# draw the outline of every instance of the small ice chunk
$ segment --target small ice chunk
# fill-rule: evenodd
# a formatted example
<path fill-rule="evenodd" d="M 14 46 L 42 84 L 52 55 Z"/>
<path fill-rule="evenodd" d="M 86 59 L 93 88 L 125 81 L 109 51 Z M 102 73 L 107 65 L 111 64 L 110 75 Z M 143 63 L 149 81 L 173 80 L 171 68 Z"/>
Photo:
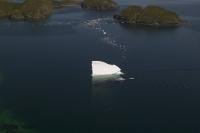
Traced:
<path fill-rule="evenodd" d="M 132 80 L 134 79 L 136 79 L 132 77 L 128 79 Z"/>
<path fill-rule="evenodd" d="M 124 81 L 126 80 L 122 77 L 117 78 L 119 79 L 115 79 L 118 81 Z"/>
<path fill-rule="evenodd" d="M 108 34 L 103 30 L 102 29 L 103 35 L 104 35 Z"/>
<path fill-rule="evenodd" d="M 118 66 L 110 64 L 100 61 L 92 61 L 92 76 L 98 76 L 113 75 L 121 75 L 124 73 L 122 73 L 120 68 Z"/>

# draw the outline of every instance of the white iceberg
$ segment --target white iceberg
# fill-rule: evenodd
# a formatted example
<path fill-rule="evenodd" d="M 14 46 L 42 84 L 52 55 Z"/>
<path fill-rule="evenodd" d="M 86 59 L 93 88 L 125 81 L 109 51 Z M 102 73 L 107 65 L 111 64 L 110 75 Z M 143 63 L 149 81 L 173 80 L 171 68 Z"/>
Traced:
<path fill-rule="evenodd" d="M 101 61 L 92 61 L 92 75 L 93 77 L 98 76 L 103 76 L 107 77 L 112 76 L 121 75 L 124 73 L 122 73 L 120 68 L 118 66 L 111 64 L 106 63 Z"/>

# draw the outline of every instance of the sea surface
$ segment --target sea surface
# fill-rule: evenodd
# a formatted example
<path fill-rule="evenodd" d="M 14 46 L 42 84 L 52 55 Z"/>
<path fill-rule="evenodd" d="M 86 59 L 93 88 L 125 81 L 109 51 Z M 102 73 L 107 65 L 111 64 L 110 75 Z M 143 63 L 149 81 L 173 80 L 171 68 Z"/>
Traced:
<path fill-rule="evenodd" d="M 160 5 L 177 12 L 186 22 L 184 25 L 178 28 L 162 28 L 132 27 L 119 24 L 112 19 L 112 15 L 119 11 L 100 12 L 85 10 L 77 6 L 68 7 L 61 9 L 55 10 L 52 16 L 47 20 L 43 22 L 34 23 L 24 22 L 12 22 L 5 20 L 0 20 L 0 110 L 8 110 L 34 130 L 43 133 L 196 133 L 200 132 L 200 20 L 200 0 L 117 0 L 121 9 L 125 8 L 129 5 L 134 4 L 145 6 L 146 5 Z M 95 83 L 91 76 L 91 61 L 98 60 L 119 66 L 125 74 L 123 76 L 124 80 L 118 80 L 106 81 Z"/>

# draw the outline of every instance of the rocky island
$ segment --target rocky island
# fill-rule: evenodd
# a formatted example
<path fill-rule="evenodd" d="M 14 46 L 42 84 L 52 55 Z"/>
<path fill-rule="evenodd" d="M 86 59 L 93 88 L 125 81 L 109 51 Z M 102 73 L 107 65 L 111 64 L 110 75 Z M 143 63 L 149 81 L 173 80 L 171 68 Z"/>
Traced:
<path fill-rule="evenodd" d="M 8 18 L 12 20 L 19 21 L 41 21 L 47 19 L 52 13 L 54 8 L 65 6 L 67 5 L 78 4 L 78 0 L 26 0 L 22 3 L 16 3 L 10 2 L 6 0 L 0 0 L 0 18 Z"/>
<path fill-rule="evenodd" d="M 117 8 L 118 7 L 117 3 L 113 2 L 115 1 L 109 0 L 85 0 L 81 3 L 81 7 L 84 8 L 94 10 L 100 11 L 113 10 Z"/>
<path fill-rule="evenodd" d="M 173 12 L 158 6 L 149 6 L 142 8 L 144 7 L 138 6 L 136 6 L 132 5 L 134 6 L 129 6 L 129 7 L 121 11 L 122 12 L 118 15 L 114 15 L 114 19 L 115 19 L 121 23 L 125 23 L 135 25 L 153 26 L 162 26 L 166 27 L 170 26 L 179 26 L 182 24 L 182 20 L 181 19 L 177 14 Z"/>

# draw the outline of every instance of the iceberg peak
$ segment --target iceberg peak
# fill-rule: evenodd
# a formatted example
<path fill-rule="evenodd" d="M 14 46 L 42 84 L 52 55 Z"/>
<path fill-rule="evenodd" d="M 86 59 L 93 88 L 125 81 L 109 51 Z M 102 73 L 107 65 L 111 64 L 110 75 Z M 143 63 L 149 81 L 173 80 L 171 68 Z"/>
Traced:
<path fill-rule="evenodd" d="M 120 75 L 124 74 L 122 73 L 120 68 L 117 66 L 113 64 L 109 64 L 105 62 L 101 61 L 92 61 L 92 76 L 99 76 L 114 75 Z"/>

